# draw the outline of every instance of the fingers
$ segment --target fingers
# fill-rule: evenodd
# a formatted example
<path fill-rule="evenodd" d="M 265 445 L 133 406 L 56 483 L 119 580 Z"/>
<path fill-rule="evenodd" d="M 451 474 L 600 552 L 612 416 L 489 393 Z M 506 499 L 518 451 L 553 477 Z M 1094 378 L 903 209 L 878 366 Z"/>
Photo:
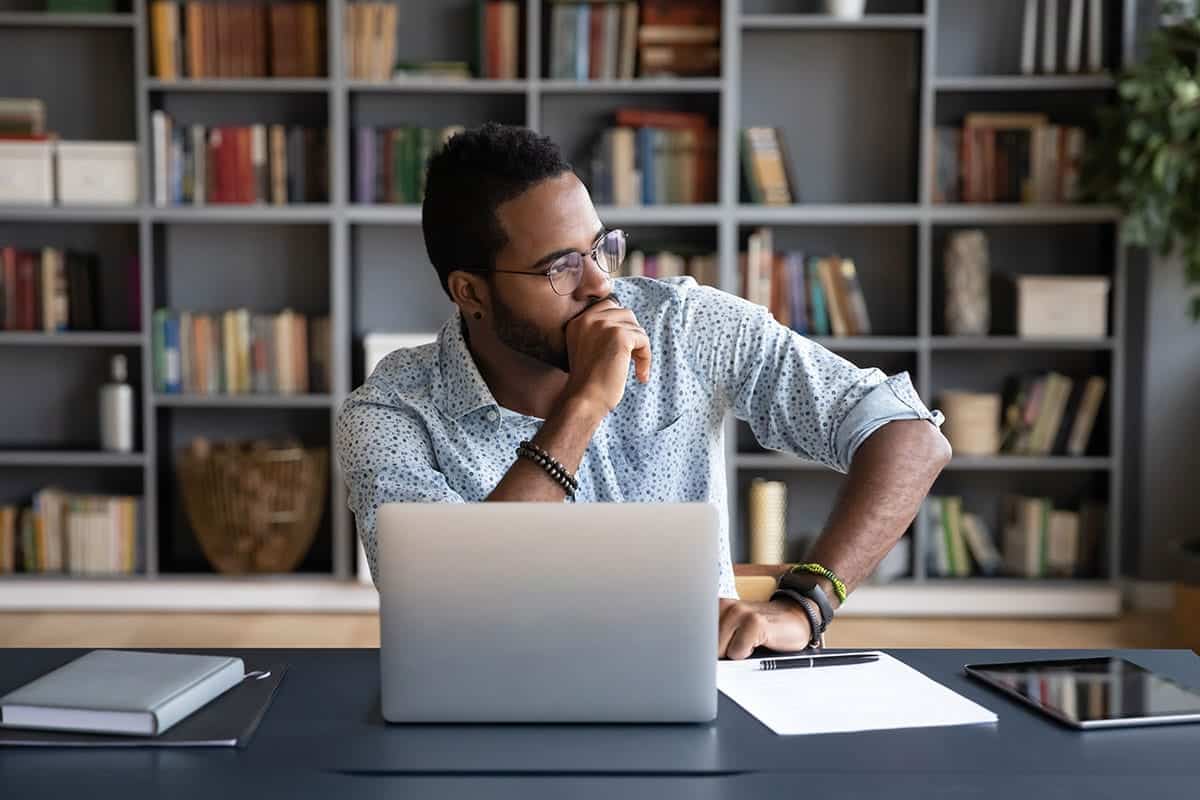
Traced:
<path fill-rule="evenodd" d="M 765 621 L 750 606 L 736 601 L 728 604 L 722 603 L 719 611 L 718 656 L 738 660 L 747 658 L 755 648 L 765 643 Z"/>
<path fill-rule="evenodd" d="M 651 351 L 648 336 L 639 328 L 634 334 L 634 344 L 631 354 L 634 362 L 637 379 L 644 384 L 649 382 L 651 366 Z"/>

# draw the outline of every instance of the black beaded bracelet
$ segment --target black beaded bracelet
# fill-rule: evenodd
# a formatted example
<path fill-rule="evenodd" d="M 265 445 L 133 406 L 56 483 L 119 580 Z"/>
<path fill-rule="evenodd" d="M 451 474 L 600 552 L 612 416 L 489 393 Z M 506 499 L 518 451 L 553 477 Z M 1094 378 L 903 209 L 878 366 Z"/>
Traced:
<path fill-rule="evenodd" d="M 517 451 L 517 456 L 529 459 L 544 469 L 564 490 L 569 498 L 573 499 L 579 487 L 578 481 L 568 472 L 564 466 L 543 449 L 528 441 L 520 441 Z"/>

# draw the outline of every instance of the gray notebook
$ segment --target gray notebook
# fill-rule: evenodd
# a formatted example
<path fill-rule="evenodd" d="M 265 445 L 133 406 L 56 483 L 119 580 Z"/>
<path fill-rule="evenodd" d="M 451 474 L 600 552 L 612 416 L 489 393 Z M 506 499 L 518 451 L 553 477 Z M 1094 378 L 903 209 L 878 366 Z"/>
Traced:
<path fill-rule="evenodd" d="M 95 650 L 0 698 L 0 727 L 76 731 L 151 736 L 160 734 L 242 681 L 245 674 L 243 660 L 230 657 L 106 650 Z"/>

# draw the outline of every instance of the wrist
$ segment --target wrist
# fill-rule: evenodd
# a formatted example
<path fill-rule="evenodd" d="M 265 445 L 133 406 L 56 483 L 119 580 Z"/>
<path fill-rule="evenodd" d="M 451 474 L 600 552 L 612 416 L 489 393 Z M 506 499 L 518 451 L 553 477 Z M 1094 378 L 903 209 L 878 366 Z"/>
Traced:
<path fill-rule="evenodd" d="M 777 613 L 770 615 L 772 623 L 768 631 L 767 647 L 781 652 L 798 651 L 820 645 L 820 635 L 815 633 L 813 626 L 814 619 L 819 619 L 819 613 L 816 608 L 803 599 L 782 595 L 778 595 L 768 603 Z"/>
<path fill-rule="evenodd" d="M 592 398 L 582 393 L 571 393 L 564 398 L 559 407 L 558 414 L 566 420 L 587 426 L 593 432 L 610 411 L 602 401 Z"/>

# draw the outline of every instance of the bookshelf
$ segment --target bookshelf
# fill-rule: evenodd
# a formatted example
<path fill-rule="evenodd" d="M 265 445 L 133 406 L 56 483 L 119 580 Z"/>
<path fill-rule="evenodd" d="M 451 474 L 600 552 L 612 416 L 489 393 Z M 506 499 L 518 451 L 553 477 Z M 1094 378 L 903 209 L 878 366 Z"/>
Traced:
<path fill-rule="evenodd" d="M 126 254 L 139 255 L 143 320 L 158 306 L 295 308 L 332 317 L 333 388 L 328 395 L 209 397 L 154 394 L 150 333 L 0 334 L 0 383 L 20 372 L 50 399 L 45 409 L 23 400 L 12 422 L 0 422 L 0 495 L 16 498 L 54 482 L 72 490 L 132 492 L 145 496 L 147 574 L 117 581 L 34 576 L 0 580 L 0 608 L 205 608 L 365 610 L 375 607 L 374 591 L 354 584 L 354 526 L 336 470 L 314 548 L 295 575 L 240 578 L 214 576 L 202 561 L 181 509 L 172 466 L 175 451 L 192 437 L 295 433 L 307 444 L 330 446 L 337 408 L 362 376 L 362 338 L 368 331 L 436 331 L 450 309 L 424 256 L 419 206 L 353 203 L 355 126 L 478 124 L 489 119 L 527 125 L 555 138 L 573 162 L 585 166 L 591 136 L 617 106 L 701 111 L 720 129 L 717 204 L 599 209 L 602 220 L 628 229 L 636 246 L 676 240 L 712 248 L 719 258 L 722 288 L 737 289 L 737 256 L 754 227 L 771 226 L 782 246 L 837 250 L 857 258 L 878 336 L 818 340 L 859 363 L 909 372 L 928 401 L 944 388 L 993 388 L 1020 363 L 1102 370 L 1111 380 L 1097 451 L 1082 458 L 955 458 L 934 491 L 979 496 L 1036 489 L 1067 498 L 1083 490 L 1107 497 L 1110 509 L 1105 578 L 1085 581 L 931 580 L 917 556 L 908 579 L 860 588 L 847 613 L 1104 615 L 1118 611 L 1123 445 L 1125 266 L 1113 208 L 1081 206 L 934 205 L 930 198 L 927 130 L 972 110 L 1051 110 L 1073 121 L 1113 91 L 1112 76 L 1018 75 L 1021 4 L 973 0 L 871 0 L 863 20 L 845 21 L 823 16 L 819 0 L 723 0 L 720 76 L 571 82 L 547 79 L 547 3 L 523 1 L 520 79 L 348 79 L 342 69 L 344 0 L 325 2 L 327 76 L 318 78 L 158 79 L 151 72 L 148 1 L 123 0 L 114 15 L 45 15 L 28 0 L 0 0 L 0 96 L 41 96 L 47 101 L 49 126 L 67 137 L 138 141 L 143 198 L 150 198 L 150 113 L 160 108 L 189 124 L 276 122 L 329 126 L 329 202 L 286 206 L 75 208 L 0 208 L 0 242 L 33 223 L 45 244 L 60 244 L 57 227 L 124 243 Z M 1035 273 L 1056 271 L 1055 253 L 1080 246 L 1113 281 L 1110 335 L 1100 340 L 1051 341 L 943 336 L 939 308 L 941 246 L 950 230 L 980 226 L 1009 254 L 1027 255 Z M 792 513 L 823 522 L 841 477 L 800 459 L 756 451 L 740 425 L 730 422 L 726 439 L 734 561 L 748 556 L 740 498 L 748 481 L 759 475 L 788 481 Z M 89 404 L 110 353 L 126 352 L 139 393 L 139 453 L 117 457 L 78 448 L 96 434 L 70 415 L 68 401 Z M 756 123 L 783 127 L 800 203 L 782 208 L 747 205 L 740 192 L 737 130 Z M 470 60 L 473 56 L 473 0 L 421 0 L 405 4 L 400 58 Z M 1131 0 L 1106 0 L 1106 68 L 1114 71 L 1132 52 Z M 57 58 L 55 81 L 28 76 L 27 62 Z M 911 533 L 919 554 L 926 538 L 920 518 Z M 78 98 L 90 94 L 111 98 L 104 107 Z M 39 430 L 37 442 L 14 434 Z"/>

